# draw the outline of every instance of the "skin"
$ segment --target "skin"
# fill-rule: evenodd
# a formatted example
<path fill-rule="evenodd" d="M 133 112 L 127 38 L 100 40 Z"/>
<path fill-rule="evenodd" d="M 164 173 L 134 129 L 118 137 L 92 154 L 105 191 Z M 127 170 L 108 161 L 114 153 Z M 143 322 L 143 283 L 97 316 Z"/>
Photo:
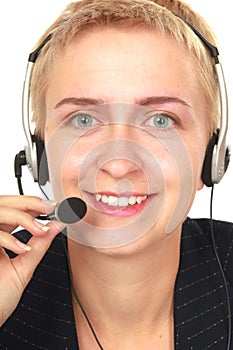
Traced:
<path fill-rule="evenodd" d="M 176 168 L 171 160 L 171 156 L 148 130 L 129 127 L 123 124 L 113 124 L 100 128 L 95 128 L 78 139 L 67 153 L 62 148 L 67 140 L 59 138 L 59 152 L 54 153 L 54 145 L 61 135 L 74 135 L 71 127 L 60 128 L 61 123 L 82 109 L 93 108 L 93 104 L 64 102 L 65 98 L 90 98 L 107 103 L 141 104 L 146 101 L 146 108 L 171 112 L 179 121 L 175 128 L 189 156 L 193 177 L 192 197 L 188 211 L 196 192 L 204 186 L 200 177 L 207 141 L 208 130 L 203 112 L 207 106 L 202 91 L 195 76 L 195 70 L 190 55 L 170 37 L 145 28 L 139 30 L 123 31 L 111 28 L 96 30 L 74 39 L 60 54 L 51 70 L 46 96 L 46 119 L 45 136 L 51 180 L 57 201 L 66 196 L 83 196 L 86 191 L 91 191 L 80 170 L 87 156 L 101 143 L 119 139 L 134 141 L 153 154 L 159 163 L 165 179 L 167 190 L 162 213 L 149 230 L 139 239 L 126 245 L 115 248 L 95 248 L 81 245 L 70 239 L 68 245 L 75 288 L 85 308 L 104 347 L 110 350 L 122 348 L 131 350 L 137 348 L 149 349 L 153 348 L 174 349 L 173 312 L 174 287 L 179 262 L 182 219 L 169 235 L 166 228 L 173 211 L 180 190 Z M 7 247 L 20 254 L 13 263 L 1 252 L 1 268 L 7 267 L 9 274 L 0 274 L 6 297 L 0 307 L 2 321 L 8 317 L 16 306 L 21 295 L 35 268 L 60 228 L 52 223 L 49 224 L 50 230 L 46 233 L 32 220 L 39 214 L 47 211 L 39 198 L 15 197 L 0 197 L 0 217 L 6 217 L 1 225 L 0 246 Z M 100 192 L 115 192 L 117 183 L 124 179 L 131 183 L 134 192 L 145 193 L 148 189 L 148 184 L 141 167 L 127 159 L 119 158 L 97 165 L 95 189 Z M 119 227 L 127 224 L 139 215 L 135 212 L 127 216 L 115 216 L 110 213 L 96 211 L 90 204 L 85 220 L 97 227 Z M 81 349 L 98 349 L 74 300 L 74 311 Z M 20 248 L 9 233 L 19 224 L 33 233 L 33 238 L 29 241 L 30 251 Z M 147 99 L 152 96 L 167 96 L 184 101 L 184 103 L 173 101 L 160 103 Z M 10 279 L 12 285 L 8 288 L 5 281 Z M 62 171 L 58 166 L 63 158 Z M 8 298 L 16 288 L 17 293 Z"/>

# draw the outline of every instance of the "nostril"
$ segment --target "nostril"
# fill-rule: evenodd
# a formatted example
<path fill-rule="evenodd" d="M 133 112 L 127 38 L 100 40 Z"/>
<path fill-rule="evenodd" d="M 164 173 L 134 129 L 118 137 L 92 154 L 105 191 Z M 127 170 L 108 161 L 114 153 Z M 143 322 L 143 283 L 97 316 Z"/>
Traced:
<path fill-rule="evenodd" d="M 102 165 L 101 170 L 115 178 L 117 178 L 122 179 L 127 178 L 128 175 L 139 170 L 138 165 L 133 162 L 127 159 L 121 158 L 115 158 L 117 159 L 113 159 L 106 162 Z"/>

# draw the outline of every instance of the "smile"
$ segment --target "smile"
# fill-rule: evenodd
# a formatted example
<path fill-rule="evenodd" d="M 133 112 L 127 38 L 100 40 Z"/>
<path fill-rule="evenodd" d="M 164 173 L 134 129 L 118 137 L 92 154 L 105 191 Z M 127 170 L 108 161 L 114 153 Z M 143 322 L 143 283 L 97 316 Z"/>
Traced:
<path fill-rule="evenodd" d="M 140 213 L 145 207 L 149 203 L 153 200 L 153 198 L 157 197 L 157 194 L 133 193 L 125 193 L 117 194 L 109 192 L 95 193 L 85 192 L 84 196 L 92 208 L 100 213 L 110 216 L 115 217 L 131 217 Z"/>
<path fill-rule="evenodd" d="M 96 193 L 95 198 L 97 202 L 101 202 L 108 205 L 112 207 L 123 207 L 132 206 L 136 204 L 140 204 L 147 199 L 148 196 L 147 195 L 141 196 L 132 196 L 128 197 L 124 196 L 117 197 L 117 196 L 102 194 L 104 195 L 98 194 L 97 195 Z"/>

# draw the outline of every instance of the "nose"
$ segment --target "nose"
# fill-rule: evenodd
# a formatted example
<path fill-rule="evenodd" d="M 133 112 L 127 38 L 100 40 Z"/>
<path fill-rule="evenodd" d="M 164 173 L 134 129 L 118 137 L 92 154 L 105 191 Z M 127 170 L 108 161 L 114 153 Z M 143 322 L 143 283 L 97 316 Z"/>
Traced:
<path fill-rule="evenodd" d="M 121 158 L 115 158 L 110 160 L 103 164 L 100 170 L 105 173 L 116 179 L 126 179 L 139 171 L 139 169 L 138 165 L 131 161 L 127 159 Z"/>
<path fill-rule="evenodd" d="M 118 179 L 122 179 L 126 178 L 130 175 L 135 174 L 139 171 L 141 171 L 141 165 L 140 156 L 136 149 L 136 141 L 132 135 L 134 130 L 130 126 L 124 125 L 114 125 L 111 129 L 111 139 L 105 142 L 104 151 L 100 160 L 99 168 L 102 172 L 106 173 L 112 177 Z"/>

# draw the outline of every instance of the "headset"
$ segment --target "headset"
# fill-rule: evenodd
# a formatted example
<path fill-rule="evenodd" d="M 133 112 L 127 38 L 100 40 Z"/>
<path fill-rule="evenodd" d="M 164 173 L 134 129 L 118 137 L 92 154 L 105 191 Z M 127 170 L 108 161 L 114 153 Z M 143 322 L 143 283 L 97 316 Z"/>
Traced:
<path fill-rule="evenodd" d="M 223 177 L 228 167 L 230 159 L 230 147 L 226 145 L 226 140 L 228 125 L 228 103 L 227 92 L 223 69 L 219 59 L 219 53 L 217 47 L 213 46 L 194 26 L 179 16 L 175 14 L 178 18 L 184 21 L 199 38 L 209 51 L 214 60 L 214 64 L 219 86 L 221 113 L 219 129 L 214 132 L 208 144 L 202 170 L 202 179 L 205 185 L 209 187 L 219 183 Z M 48 180 L 49 176 L 46 153 L 44 147 L 44 142 L 35 134 L 31 131 L 30 120 L 30 84 L 34 65 L 42 49 L 51 39 L 53 35 L 51 32 L 45 39 L 40 45 L 40 46 L 30 53 L 28 60 L 23 88 L 22 101 L 22 123 L 27 142 L 27 146 L 15 156 L 15 175 L 17 179 L 20 193 L 23 193 L 20 179 L 22 175 L 21 166 L 27 165 L 32 175 L 35 182 L 38 182 L 39 186 L 44 186 Z"/>

